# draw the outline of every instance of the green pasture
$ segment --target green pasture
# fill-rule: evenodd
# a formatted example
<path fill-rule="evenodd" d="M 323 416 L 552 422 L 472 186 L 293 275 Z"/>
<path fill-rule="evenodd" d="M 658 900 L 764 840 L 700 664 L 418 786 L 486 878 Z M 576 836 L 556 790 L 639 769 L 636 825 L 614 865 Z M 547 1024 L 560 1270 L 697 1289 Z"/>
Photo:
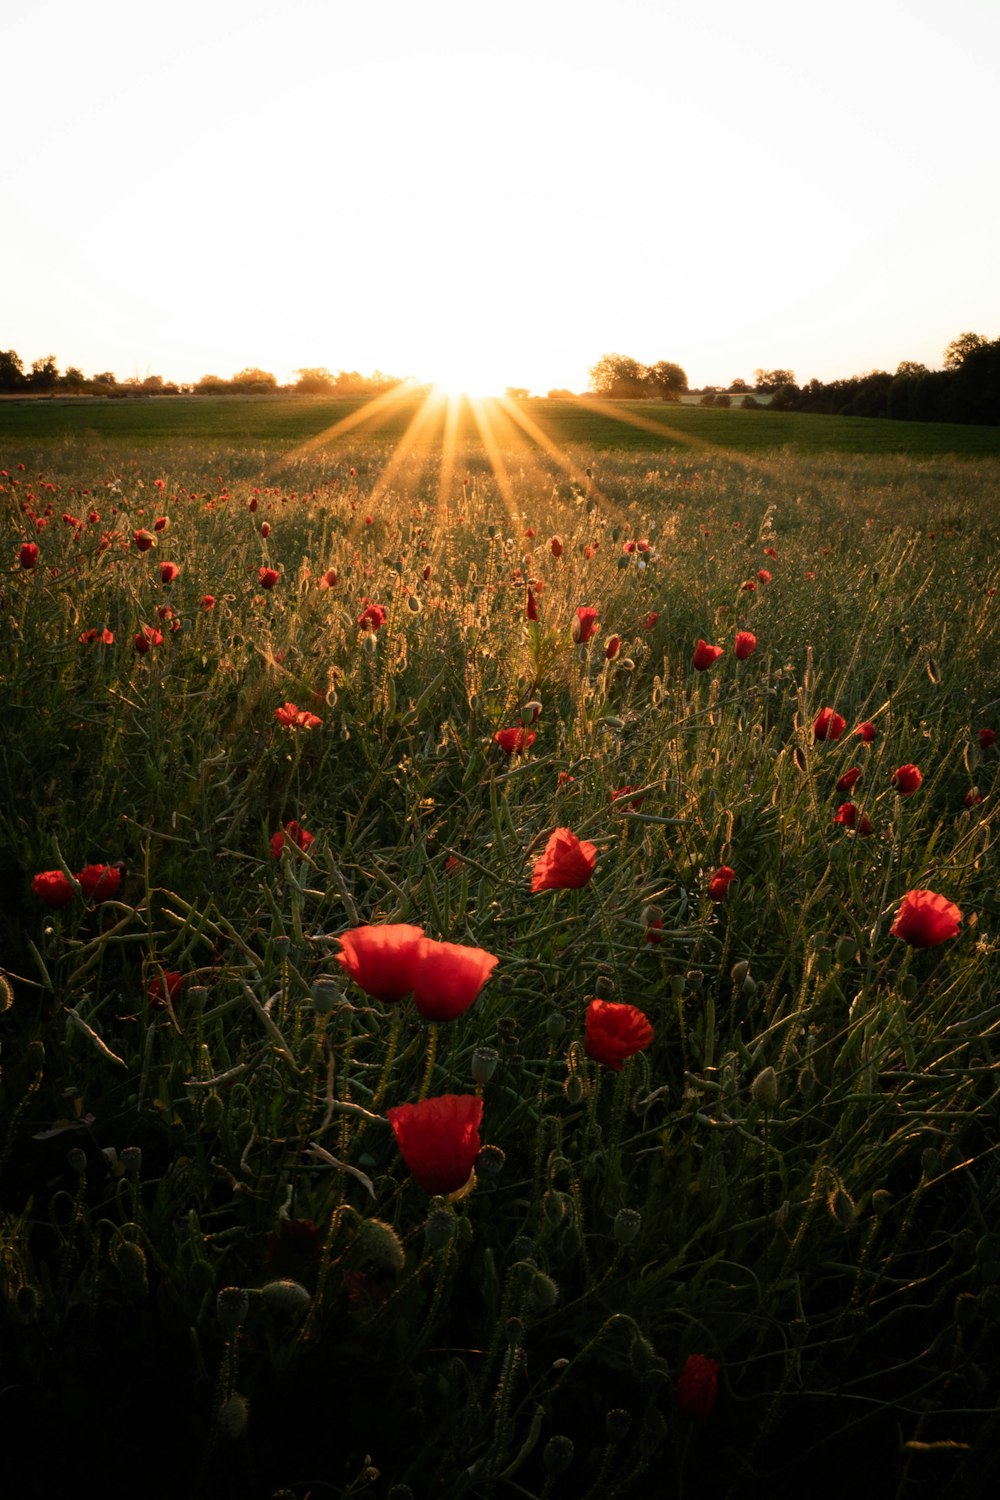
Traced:
<path fill-rule="evenodd" d="M 377 409 L 371 417 L 335 437 L 323 435 L 362 412 L 367 403 L 361 398 L 182 397 L 111 400 L 90 398 L 0 401 L 0 453 L 9 456 L 22 444 L 61 446 L 82 454 L 95 450 L 121 451 L 174 442 L 244 446 L 272 451 L 322 439 L 318 446 L 335 450 L 402 438 L 419 409 L 421 399 L 411 396 Z M 598 411 L 584 402 L 534 400 L 515 404 L 554 443 L 581 453 L 613 450 L 718 449 L 750 453 L 786 448 L 797 452 L 913 455 L 1000 456 L 1000 428 L 758 411 L 723 410 L 650 402 L 619 402 Z M 468 402 L 461 402 L 455 438 L 462 444 L 479 442 L 479 430 Z M 418 446 L 439 447 L 446 419 L 442 408 L 420 433 Z M 506 418 L 493 416 L 501 435 L 519 434 Z"/>

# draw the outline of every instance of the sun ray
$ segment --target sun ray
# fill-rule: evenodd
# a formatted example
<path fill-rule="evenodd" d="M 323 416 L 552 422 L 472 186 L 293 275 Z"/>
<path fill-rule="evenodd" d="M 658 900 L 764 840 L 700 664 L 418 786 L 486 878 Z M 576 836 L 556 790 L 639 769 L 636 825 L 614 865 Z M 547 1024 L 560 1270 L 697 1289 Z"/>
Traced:
<path fill-rule="evenodd" d="M 518 525 L 519 516 L 515 492 L 503 454 L 492 427 L 491 412 L 497 405 L 493 399 L 480 400 L 470 400 L 470 407 L 495 477 L 501 498 L 513 525 Z"/>
<path fill-rule="evenodd" d="M 414 397 L 414 387 L 410 382 L 404 382 L 376 396 L 359 408 L 349 413 L 338 421 L 294 447 L 283 456 L 282 463 L 293 462 L 331 443 L 359 426 L 374 422 L 376 418 L 383 417 L 390 408 Z"/>
<path fill-rule="evenodd" d="M 599 506 L 612 514 L 616 520 L 624 522 L 625 517 L 623 511 L 600 487 L 586 470 L 582 470 L 558 445 L 531 416 L 515 402 L 505 398 L 499 398 L 501 406 L 511 420 L 518 425 L 527 436 L 552 459 L 565 474 L 587 492 Z"/>

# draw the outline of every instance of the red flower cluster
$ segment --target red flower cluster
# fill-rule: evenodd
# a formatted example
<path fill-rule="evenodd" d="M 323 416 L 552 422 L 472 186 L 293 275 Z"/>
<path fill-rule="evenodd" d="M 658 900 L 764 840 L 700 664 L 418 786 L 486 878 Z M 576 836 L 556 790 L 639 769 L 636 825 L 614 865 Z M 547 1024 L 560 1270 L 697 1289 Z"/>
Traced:
<path fill-rule="evenodd" d="M 585 1027 L 585 1049 L 589 1057 L 617 1071 L 621 1071 L 623 1060 L 647 1048 L 653 1039 L 654 1029 L 645 1014 L 633 1005 L 607 1002 L 595 997 L 588 1006 Z"/>
<path fill-rule="evenodd" d="M 134 650 L 141 655 L 147 654 L 151 648 L 161 645 L 163 641 L 163 635 L 159 630 L 144 624 L 142 628 L 134 637 Z"/>
<path fill-rule="evenodd" d="M 271 590 L 278 583 L 280 576 L 278 570 L 267 566 L 261 566 L 258 573 L 258 577 L 261 588 L 265 590 Z"/>
<path fill-rule="evenodd" d="M 746 660 L 755 651 L 757 644 L 757 637 L 750 631 L 739 631 L 736 635 L 734 645 L 734 653 L 738 660 Z"/>
<path fill-rule="evenodd" d="M 120 888 L 122 877 L 122 868 L 117 865 L 92 864 L 85 867 L 75 877 L 85 898 L 98 902 L 113 898 Z M 62 870 L 50 870 L 36 874 L 32 879 L 32 892 L 51 908 L 58 909 L 68 905 L 75 893 L 73 884 Z"/>
<path fill-rule="evenodd" d="M 418 1185 L 431 1194 L 447 1194 L 457 1191 L 467 1183 L 481 1147 L 479 1132 L 484 1103 L 478 1096 L 450 1094 L 390 1108 L 386 1113 L 394 1132 L 401 1155 Z"/>
<path fill-rule="evenodd" d="M 22 544 L 19 550 L 19 562 L 22 569 L 29 570 L 35 567 L 38 559 L 40 550 L 38 544 L 30 541 Z"/>
<path fill-rule="evenodd" d="M 736 877 L 735 870 L 727 866 L 722 866 L 713 875 L 709 884 L 709 894 L 712 901 L 723 902 L 727 897 L 730 884 Z"/>
<path fill-rule="evenodd" d="M 819 712 L 814 722 L 813 731 L 815 741 L 838 740 L 841 736 L 846 726 L 846 720 L 832 708 L 826 707 Z"/>
<path fill-rule="evenodd" d="M 313 835 L 299 825 L 297 821 L 291 820 L 285 824 L 283 831 L 276 832 L 272 837 L 269 844 L 271 856 L 276 859 L 280 859 L 287 844 L 290 849 L 297 849 L 305 853 L 315 840 Z"/>
<path fill-rule="evenodd" d="M 283 706 L 276 710 L 274 716 L 276 721 L 284 727 L 297 728 L 314 728 L 322 725 L 322 720 L 315 714 L 298 708 L 294 703 L 286 702 Z"/>
<path fill-rule="evenodd" d="M 342 949 L 336 960 L 366 993 L 387 1003 L 399 1001 L 412 991 L 415 1005 L 425 1019 L 437 1021 L 453 1020 L 465 1012 L 475 1001 L 499 960 L 482 949 L 426 939 L 421 928 L 405 924 L 385 924 L 352 929 L 339 936 Z"/>
<path fill-rule="evenodd" d="M 961 910 L 943 896 L 928 890 L 914 889 L 905 894 L 895 921 L 890 930 L 892 934 L 902 939 L 915 948 L 925 948 L 937 945 L 957 935 L 962 918 Z"/>
<path fill-rule="evenodd" d="M 694 653 L 693 664 L 695 669 L 701 671 L 708 670 L 723 653 L 723 648 L 716 645 L 707 643 L 703 639 L 699 639 Z"/>
<path fill-rule="evenodd" d="M 159 565 L 159 579 L 161 584 L 168 585 L 174 582 L 179 575 L 180 569 L 176 563 L 169 561 L 162 561 Z"/>
<path fill-rule="evenodd" d="M 560 827 L 552 833 L 541 856 L 534 867 L 531 879 L 532 893 L 550 889 L 576 889 L 586 885 L 592 877 L 596 864 L 596 846 L 590 842 L 582 841 L 568 828 Z"/>

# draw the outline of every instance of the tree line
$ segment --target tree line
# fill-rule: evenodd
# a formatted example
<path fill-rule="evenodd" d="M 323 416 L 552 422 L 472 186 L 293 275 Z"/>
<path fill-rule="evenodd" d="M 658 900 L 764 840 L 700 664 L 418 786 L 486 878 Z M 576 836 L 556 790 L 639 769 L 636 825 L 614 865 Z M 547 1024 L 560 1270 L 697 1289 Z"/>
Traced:
<path fill-rule="evenodd" d="M 367 376 L 355 371 L 332 372 L 324 367 L 309 367 L 296 370 L 296 381 L 281 386 L 272 372 L 250 366 L 227 379 L 209 373 L 193 384 L 178 384 L 155 374 L 119 381 L 113 372 L 103 372 L 89 377 L 72 365 L 61 373 L 55 356 L 51 355 L 35 360 L 28 370 L 15 350 L 0 351 L 0 393 L 29 395 L 84 394 L 124 397 L 132 396 L 290 394 L 343 396 L 348 395 L 375 395 L 401 383 L 401 379 L 379 371 Z"/>

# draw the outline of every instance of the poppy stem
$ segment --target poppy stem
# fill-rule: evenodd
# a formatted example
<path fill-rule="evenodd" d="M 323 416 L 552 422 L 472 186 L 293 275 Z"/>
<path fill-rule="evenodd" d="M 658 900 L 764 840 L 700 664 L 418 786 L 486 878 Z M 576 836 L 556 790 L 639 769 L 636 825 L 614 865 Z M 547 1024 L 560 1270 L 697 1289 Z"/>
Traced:
<path fill-rule="evenodd" d="M 402 1023 L 402 1016 L 401 1009 L 397 1004 L 392 1011 L 391 1028 L 386 1050 L 385 1060 L 378 1084 L 372 1099 L 373 1108 L 377 1108 L 381 1101 L 388 1083 L 397 1053 Z"/>
<path fill-rule="evenodd" d="M 423 1100 L 427 1097 L 430 1089 L 437 1052 L 438 1028 L 437 1023 L 431 1022 L 428 1029 L 428 1040 L 426 1062 L 418 1099 Z"/>

